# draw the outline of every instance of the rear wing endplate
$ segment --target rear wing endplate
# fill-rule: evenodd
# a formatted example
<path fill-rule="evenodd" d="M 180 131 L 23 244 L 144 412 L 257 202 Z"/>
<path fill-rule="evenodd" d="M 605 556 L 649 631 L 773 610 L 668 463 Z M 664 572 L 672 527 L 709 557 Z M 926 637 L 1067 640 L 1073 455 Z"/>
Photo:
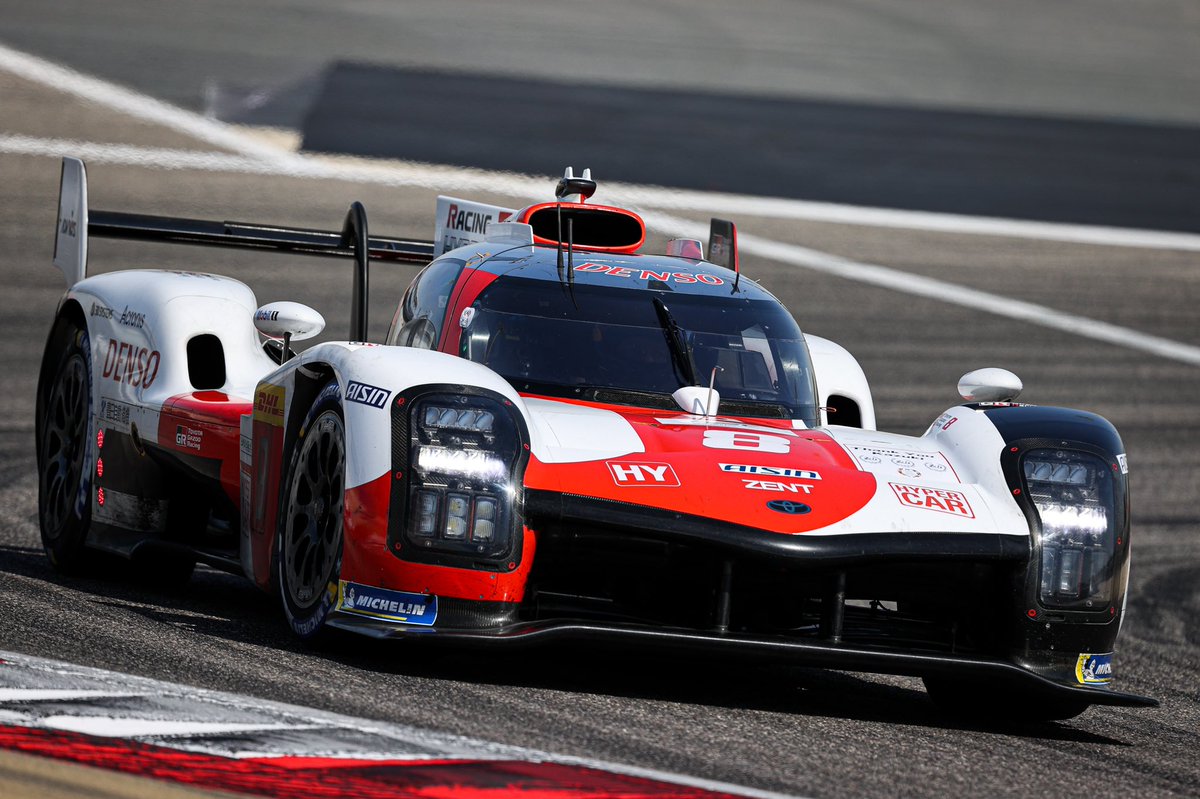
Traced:
<path fill-rule="evenodd" d="M 350 339 L 362 341 L 367 339 L 368 264 L 371 259 L 423 265 L 433 260 L 433 242 L 369 236 L 365 208 L 359 201 L 351 204 L 340 232 L 226 221 L 222 222 L 97 210 L 88 211 L 86 170 L 82 160 L 66 157 L 63 161 L 59 200 L 59 216 L 56 230 L 54 264 L 64 273 L 70 288 L 85 277 L 89 236 L 259 250 L 272 250 L 311 255 L 354 258 L 356 266 L 354 273 Z"/>

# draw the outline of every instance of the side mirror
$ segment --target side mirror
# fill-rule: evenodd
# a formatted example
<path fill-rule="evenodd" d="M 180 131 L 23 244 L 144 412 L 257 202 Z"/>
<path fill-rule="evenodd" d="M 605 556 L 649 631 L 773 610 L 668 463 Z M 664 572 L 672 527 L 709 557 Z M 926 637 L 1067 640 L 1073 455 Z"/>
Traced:
<path fill-rule="evenodd" d="M 963 399 L 970 402 L 1006 402 L 1015 399 L 1023 389 L 1023 384 L 1019 377 L 1010 371 L 1000 368 L 990 367 L 975 370 L 964 375 L 957 384 L 958 392 Z"/>
<path fill-rule="evenodd" d="M 291 341 L 309 339 L 321 333 L 325 326 L 325 320 L 319 312 L 303 304 L 285 301 L 266 304 L 254 313 L 254 324 L 258 332 L 270 339 L 282 339 L 281 361 L 289 358 L 289 346 Z"/>

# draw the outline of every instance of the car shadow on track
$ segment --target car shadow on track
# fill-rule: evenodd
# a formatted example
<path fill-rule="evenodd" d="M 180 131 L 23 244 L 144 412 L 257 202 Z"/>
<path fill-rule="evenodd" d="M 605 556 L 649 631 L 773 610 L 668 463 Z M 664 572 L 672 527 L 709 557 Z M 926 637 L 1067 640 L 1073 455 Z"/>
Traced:
<path fill-rule="evenodd" d="M 984 732 L 1044 740 L 1123 746 L 1129 743 L 1062 723 L 998 724 L 947 715 L 936 707 L 914 679 L 869 675 L 733 659 L 700 659 L 693 653 L 652 652 L 645 649 L 581 644 L 543 644 L 510 649 L 481 648 L 424 639 L 382 641 L 339 632 L 316 644 L 301 643 L 286 628 L 276 601 L 236 576 L 201 568 L 189 582 L 172 590 L 144 583 L 123 560 L 105 558 L 92 576 L 66 577 L 52 570 L 40 549 L 0 544 L 0 571 L 59 586 L 95 607 L 127 612 L 178 631 L 317 658 L 363 673 L 575 693 L 921 727 Z M 486 651 L 487 669 L 479 669 L 479 652 Z"/>

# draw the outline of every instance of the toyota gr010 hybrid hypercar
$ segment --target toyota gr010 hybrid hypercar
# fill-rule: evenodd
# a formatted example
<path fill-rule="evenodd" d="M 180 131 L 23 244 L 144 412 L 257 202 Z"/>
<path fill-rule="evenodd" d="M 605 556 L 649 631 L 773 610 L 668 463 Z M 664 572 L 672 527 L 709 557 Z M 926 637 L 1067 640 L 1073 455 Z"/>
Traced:
<path fill-rule="evenodd" d="M 374 635 L 517 641 L 579 637 L 790 659 L 793 663 L 923 676 L 935 698 L 1039 718 L 1068 718 L 1092 704 L 1145 705 L 1154 701 L 1114 690 L 1113 649 L 1123 616 L 1130 548 L 1126 455 L 1116 429 L 1093 413 L 1012 403 L 1021 386 L 1011 373 L 989 368 L 967 375 L 958 388 L 966 401 L 944 412 L 920 438 L 877 432 L 870 390 L 856 359 L 831 341 L 804 334 L 775 297 L 738 272 L 735 229 L 715 219 L 707 261 L 700 241 L 673 240 L 664 254 L 641 253 L 645 226 L 634 212 L 588 202 L 596 183 L 567 173 L 551 201 L 516 210 L 439 197 L 435 242 L 369 237 L 363 208 L 355 203 L 340 233 L 87 210 L 84 164 L 65 158 L 55 257 L 70 283 L 50 330 L 40 375 L 37 425 L 40 523 L 47 555 L 63 572 L 81 568 L 96 549 L 128 557 L 161 578 L 186 578 L 197 561 L 238 573 L 279 596 L 289 626 L 302 638 L 332 627 Z M 291 345 L 320 332 L 324 319 L 313 309 L 289 301 L 260 307 L 242 282 L 201 271 L 121 271 L 85 277 L 89 234 L 354 257 L 352 341 L 320 343 L 295 354 Z M 385 342 L 366 342 L 367 267 L 371 258 L 424 264 L 400 300 Z"/>

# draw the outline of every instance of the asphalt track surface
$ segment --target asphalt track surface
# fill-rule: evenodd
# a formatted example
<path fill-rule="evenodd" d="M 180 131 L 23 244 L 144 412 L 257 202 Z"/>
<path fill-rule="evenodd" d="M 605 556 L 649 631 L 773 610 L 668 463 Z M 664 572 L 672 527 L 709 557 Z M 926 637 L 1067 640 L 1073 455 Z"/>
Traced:
<path fill-rule="evenodd" d="M 839 341 L 858 356 L 872 382 L 880 428 L 916 434 L 955 400 L 954 383 L 964 371 L 983 365 L 1006 365 L 1025 379 L 1027 401 L 1084 407 L 1110 418 L 1122 432 L 1129 452 L 1136 538 L 1129 613 L 1116 658 L 1120 687 L 1162 699 L 1158 710 L 1095 709 L 1068 723 L 1001 729 L 940 715 L 913 679 L 641 657 L 618 653 L 556 650 L 505 655 L 349 640 L 330 650 L 309 650 L 291 641 L 274 602 L 231 576 L 202 570 L 180 593 L 152 590 L 118 576 L 64 580 L 49 569 L 38 544 L 32 419 L 37 364 L 63 281 L 49 264 L 58 166 L 52 158 L 0 154 L 0 341 L 7 399 L 0 430 L 0 648 L 491 740 L 810 796 L 1065 795 L 1194 795 L 1200 791 L 1200 600 L 1196 497 L 1200 463 L 1200 373 L 1196 366 L 939 301 L 821 275 L 761 257 L 746 256 L 742 267 L 782 298 L 807 331 Z M 739 217 L 741 231 L 1032 302 L 1197 346 L 1196 308 L 1200 295 L 1196 253 L 1081 245 Z M 95 164 L 89 171 L 94 207 L 336 228 L 350 199 L 365 201 L 377 232 L 427 237 L 435 192 L 310 180 Z M 229 272 L 249 282 L 262 302 L 291 298 L 320 308 L 335 332 L 348 326 L 348 268 L 342 263 L 94 241 L 93 270 L 156 266 Z M 150 146 L 210 149 L 183 136 L 0 74 L 0 129 L 5 133 Z M 408 273 L 375 270 L 372 328 L 380 336 Z"/>

